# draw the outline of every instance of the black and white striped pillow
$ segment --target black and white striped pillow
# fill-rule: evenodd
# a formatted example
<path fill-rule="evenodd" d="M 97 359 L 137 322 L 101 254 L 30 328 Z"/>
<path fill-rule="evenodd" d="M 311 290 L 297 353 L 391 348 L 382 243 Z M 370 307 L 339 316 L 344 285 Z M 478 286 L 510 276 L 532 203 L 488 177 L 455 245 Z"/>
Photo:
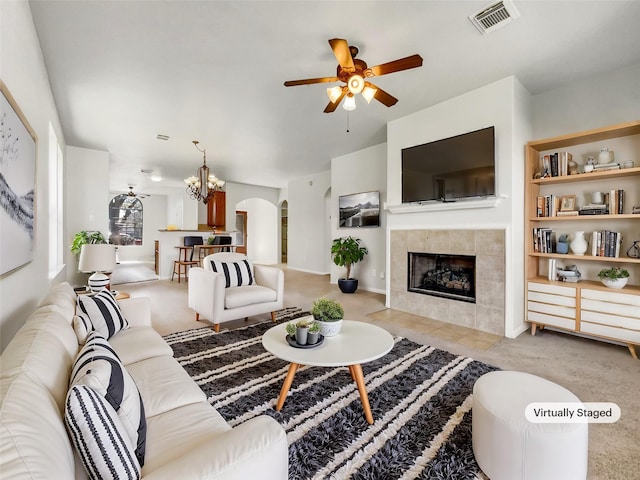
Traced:
<path fill-rule="evenodd" d="M 73 320 L 73 325 L 74 331 L 78 340 L 78 345 L 85 345 L 87 339 L 89 334 L 94 330 L 93 326 L 88 316 L 82 312 L 78 311 L 76 315 L 74 315 Z"/>
<path fill-rule="evenodd" d="M 94 296 L 86 295 L 79 295 L 77 303 L 78 311 L 84 313 L 90 320 L 94 329 L 105 338 L 109 338 L 121 330 L 128 328 L 129 325 L 112 293 L 105 288 Z"/>
<path fill-rule="evenodd" d="M 103 397 L 117 413 L 128 437 L 132 443 L 139 465 L 143 467 L 146 447 L 146 421 L 144 407 L 141 396 L 134 380 L 123 366 L 115 352 L 107 341 L 95 332 L 91 332 L 84 347 L 80 351 L 75 361 L 71 374 L 70 386 L 86 385 Z"/>
<path fill-rule="evenodd" d="M 253 265 L 247 259 L 236 262 L 225 262 L 211 261 L 211 264 L 213 271 L 224 274 L 226 282 L 226 288 L 238 286 L 252 285 L 255 284 Z"/>
<path fill-rule="evenodd" d="M 116 412 L 103 397 L 89 387 L 82 385 L 74 385 L 68 392 L 65 404 L 65 422 L 71 439 L 90 479 L 100 480 L 111 479 L 115 480 L 130 479 L 140 479 L 141 469 L 130 440 Z"/>

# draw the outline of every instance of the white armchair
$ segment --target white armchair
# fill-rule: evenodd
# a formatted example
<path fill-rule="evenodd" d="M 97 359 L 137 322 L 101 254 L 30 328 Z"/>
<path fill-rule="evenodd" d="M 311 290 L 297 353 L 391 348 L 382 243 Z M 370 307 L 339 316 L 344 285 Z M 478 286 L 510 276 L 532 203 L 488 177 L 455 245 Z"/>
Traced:
<path fill-rule="evenodd" d="M 271 312 L 272 320 L 275 321 L 274 312 L 283 308 L 284 274 L 281 269 L 262 265 L 252 265 L 245 255 L 234 253 L 218 253 L 206 256 L 202 261 L 203 267 L 195 267 L 190 270 L 188 286 L 188 306 L 195 311 L 197 322 L 202 318 L 214 324 L 214 331 L 219 331 L 220 323 L 250 316 Z M 218 271 L 214 271 L 213 262 L 215 262 Z M 252 276 L 252 281 L 247 278 Z"/>

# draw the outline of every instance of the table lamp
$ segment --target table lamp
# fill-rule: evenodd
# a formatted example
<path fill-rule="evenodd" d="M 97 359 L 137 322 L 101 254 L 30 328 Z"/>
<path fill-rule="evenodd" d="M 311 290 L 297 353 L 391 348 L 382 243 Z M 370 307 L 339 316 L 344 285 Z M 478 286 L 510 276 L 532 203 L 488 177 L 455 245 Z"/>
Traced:
<path fill-rule="evenodd" d="M 103 288 L 109 287 L 109 277 L 102 272 L 112 272 L 116 265 L 116 249 L 115 245 L 105 244 L 86 244 L 81 247 L 79 262 L 79 270 L 83 272 L 94 272 L 89 278 L 88 283 L 92 292 L 97 292 Z"/>

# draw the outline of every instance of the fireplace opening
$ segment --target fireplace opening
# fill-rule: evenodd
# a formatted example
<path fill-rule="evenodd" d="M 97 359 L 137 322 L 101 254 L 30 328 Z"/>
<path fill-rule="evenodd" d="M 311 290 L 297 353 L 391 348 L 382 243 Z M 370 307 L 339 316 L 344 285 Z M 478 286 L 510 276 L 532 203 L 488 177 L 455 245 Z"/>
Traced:
<path fill-rule="evenodd" d="M 423 294 L 447 298 L 472 303 L 476 303 L 475 284 L 475 256 L 408 252 L 408 291 Z"/>

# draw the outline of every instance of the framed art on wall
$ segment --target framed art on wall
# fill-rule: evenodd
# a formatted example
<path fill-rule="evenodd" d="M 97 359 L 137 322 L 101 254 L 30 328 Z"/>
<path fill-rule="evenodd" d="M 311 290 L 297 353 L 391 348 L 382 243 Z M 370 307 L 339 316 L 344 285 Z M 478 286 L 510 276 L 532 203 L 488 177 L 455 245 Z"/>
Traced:
<path fill-rule="evenodd" d="M 3 82 L 0 80 L 0 90 L 2 94 L 0 98 L 0 193 L 1 197 L 0 220 L 0 230 L 2 234 L 0 241 L 0 274 L 5 274 L 30 262 L 33 258 L 33 250 L 35 219 L 35 193 L 36 145 L 37 137 Z"/>
<path fill-rule="evenodd" d="M 339 196 L 339 228 L 380 227 L 380 191 L 366 192 Z"/>

